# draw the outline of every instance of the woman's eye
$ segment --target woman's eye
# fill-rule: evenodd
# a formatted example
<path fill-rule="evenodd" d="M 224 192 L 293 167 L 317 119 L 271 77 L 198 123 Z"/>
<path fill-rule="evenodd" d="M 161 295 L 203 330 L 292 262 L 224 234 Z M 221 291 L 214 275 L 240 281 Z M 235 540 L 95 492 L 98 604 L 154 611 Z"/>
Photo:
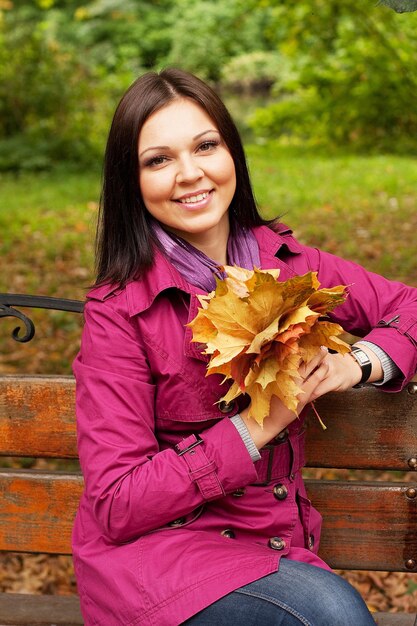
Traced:
<path fill-rule="evenodd" d="M 159 155 L 161 156 L 156 156 L 149 159 L 145 162 L 145 166 L 152 167 L 158 166 L 163 164 L 166 160 L 165 156 Z"/>
<path fill-rule="evenodd" d="M 201 144 L 200 143 L 199 150 L 204 152 L 207 151 L 208 151 L 218 146 L 219 144 L 219 142 L 214 140 L 209 140 L 211 141 L 206 141 Z"/>

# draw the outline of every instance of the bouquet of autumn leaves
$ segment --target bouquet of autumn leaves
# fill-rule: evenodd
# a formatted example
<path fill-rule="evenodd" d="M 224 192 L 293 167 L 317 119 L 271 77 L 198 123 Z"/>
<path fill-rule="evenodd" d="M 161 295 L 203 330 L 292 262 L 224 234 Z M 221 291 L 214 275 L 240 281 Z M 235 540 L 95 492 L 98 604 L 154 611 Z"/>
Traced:
<path fill-rule="evenodd" d="M 255 268 L 253 271 L 234 266 L 224 266 L 225 279 L 216 279 L 216 290 L 205 296 L 198 296 L 201 306 L 196 317 L 189 325 L 193 333 L 193 341 L 206 344 L 205 354 L 211 355 L 206 374 L 223 374 L 225 380 L 232 379 L 233 383 L 221 401 L 230 402 L 244 392 L 250 396 L 251 402 L 249 415 L 261 425 L 270 411 L 271 396 L 276 395 L 292 412 L 297 413 L 297 396 L 300 392 L 298 370 L 302 362 L 309 362 L 323 346 L 343 354 L 350 351 L 350 346 L 337 336 L 343 333 L 343 328 L 325 318 L 326 314 L 345 301 L 347 295 L 345 285 L 321 290 L 316 271 L 278 283 L 279 269 L 261 270 Z"/>

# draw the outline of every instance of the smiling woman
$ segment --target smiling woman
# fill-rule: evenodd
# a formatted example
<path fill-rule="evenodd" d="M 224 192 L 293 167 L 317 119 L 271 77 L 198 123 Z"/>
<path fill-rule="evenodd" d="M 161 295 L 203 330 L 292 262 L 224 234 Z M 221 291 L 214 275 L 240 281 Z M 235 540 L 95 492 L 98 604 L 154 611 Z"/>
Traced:
<path fill-rule="evenodd" d="M 374 623 L 361 597 L 319 557 L 321 517 L 308 500 L 301 473 L 304 460 L 304 409 L 309 402 L 330 391 L 342 391 L 359 384 L 374 383 L 389 391 L 401 390 L 417 369 L 417 290 L 370 273 L 359 266 L 298 242 L 285 224 L 263 221 L 256 207 L 239 133 L 222 102 L 204 82 L 186 72 L 172 69 L 141 76 L 124 95 L 116 111 L 107 144 L 98 234 L 97 283 L 88 295 L 81 349 L 73 365 L 76 378 L 78 445 L 85 486 L 74 527 L 73 554 L 85 626 L 209 624 L 276 624 L 316 626 L 367 626 Z M 320 346 L 294 364 L 297 388 L 291 410 L 274 395 L 262 427 L 249 416 L 250 397 L 243 393 L 230 403 L 221 402 L 231 380 L 224 383 L 222 372 L 206 376 L 209 357 L 201 344 L 192 341 L 191 321 L 196 318 L 201 295 L 213 291 L 226 263 L 248 269 L 276 270 L 270 275 L 283 282 L 314 271 L 322 287 L 329 289 L 341 283 L 350 285 L 348 298 L 328 316 L 353 334 L 363 336 L 352 355 L 331 354 Z M 218 316 L 226 326 L 230 318 L 220 306 Z"/>
<path fill-rule="evenodd" d="M 149 213 L 157 220 L 163 223 L 167 229 L 195 246 L 219 264 L 226 264 L 226 251 L 229 232 L 228 210 L 236 190 L 236 179 L 233 159 L 217 128 L 206 112 L 190 99 L 177 99 L 156 112 L 146 120 L 139 135 L 139 182 L 143 201 Z"/>
<path fill-rule="evenodd" d="M 104 167 L 104 178 L 97 244 L 97 283 L 119 283 L 123 285 L 134 276 L 138 277 L 153 265 L 154 247 L 160 245 L 160 237 L 154 235 L 154 222 L 144 200 L 143 189 L 139 194 L 138 171 L 141 184 L 151 200 L 158 194 L 154 188 L 151 195 L 146 183 L 151 174 L 155 174 L 152 185 L 163 182 L 164 194 L 167 190 L 165 178 L 159 177 L 159 168 L 172 170 L 173 154 L 168 154 L 165 150 L 181 150 L 181 161 L 175 154 L 175 166 L 181 163 L 183 171 L 179 173 L 177 197 L 171 196 L 168 203 L 172 212 L 175 201 L 196 191 L 211 191 L 211 187 L 205 188 L 193 181 L 191 186 L 186 178 L 190 176 L 189 166 L 193 168 L 191 175 L 195 176 L 196 161 L 218 162 L 217 157 L 222 154 L 227 173 L 234 166 L 231 178 L 225 183 L 225 174 L 217 171 L 223 194 L 235 184 L 235 188 L 228 209 L 231 232 L 237 223 L 245 230 L 268 223 L 259 215 L 253 194 L 241 139 L 235 125 L 222 101 L 206 84 L 188 73 L 170 68 L 159 75 L 152 73 L 146 74 L 138 79 L 125 94 L 116 110 L 107 143 Z M 183 145 L 186 140 L 196 143 L 187 146 L 188 156 L 184 161 Z M 159 131 L 159 119 L 163 125 L 165 141 Z M 196 211 L 195 224 L 201 219 L 203 212 Z M 170 116 L 175 110 L 178 120 Z M 188 130 L 192 122 L 196 131 Z M 189 172 L 183 170 L 184 164 Z"/>

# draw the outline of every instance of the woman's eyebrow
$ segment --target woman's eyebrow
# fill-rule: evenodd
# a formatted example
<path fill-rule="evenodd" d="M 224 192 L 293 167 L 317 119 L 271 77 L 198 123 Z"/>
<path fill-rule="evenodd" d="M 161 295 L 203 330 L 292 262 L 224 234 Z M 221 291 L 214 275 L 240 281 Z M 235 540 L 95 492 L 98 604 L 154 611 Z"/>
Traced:
<path fill-rule="evenodd" d="M 154 150 L 169 150 L 169 146 L 152 146 L 142 151 L 139 155 L 139 157 L 142 157 L 147 151 Z"/>
<path fill-rule="evenodd" d="M 144 150 L 139 154 L 139 158 L 141 158 L 147 151 L 154 150 L 169 150 L 169 146 L 154 146 L 147 148 Z M 191 139 L 194 141 L 206 134 L 213 132 L 220 134 L 218 130 L 216 129 L 208 129 L 198 134 Z"/>
<path fill-rule="evenodd" d="M 213 128 L 214 129 L 209 129 L 200 133 L 194 137 L 193 136 L 193 140 L 195 140 L 208 133 L 214 132 L 218 134 L 220 134 L 218 130 Z"/>

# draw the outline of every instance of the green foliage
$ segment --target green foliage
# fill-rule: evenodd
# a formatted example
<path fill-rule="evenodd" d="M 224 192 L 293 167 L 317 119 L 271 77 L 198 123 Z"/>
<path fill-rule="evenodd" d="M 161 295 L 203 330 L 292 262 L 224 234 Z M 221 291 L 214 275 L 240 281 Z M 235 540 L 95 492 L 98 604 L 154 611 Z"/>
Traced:
<path fill-rule="evenodd" d="M 219 81 L 222 74 L 222 68 L 230 59 L 242 54 L 254 51 L 265 50 L 268 44 L 268 39 L 265 33 L 267 24 L 270 18 L 271 10 L 259 7 L 251 10 L 251 4 L 242 0 L 230 0 L 226 2 L 222 0 L 177 0 L 176 5 L 175 21 L 173 25 L 171 50 L 167 57 L 168 64 L 177 65 L 187 70 L 198 73 L 200 77 L 215 82 Z"/>
<path fill-rule="evenodd" d="M 291 11 L 287 1 L 274 8 L 278 49 L 288 59 L 289 69 L 280 79 L 274 90 L 275 102 L 264 110 L 260 110 L 253 116 L 252 125 L 258 134 L 264 137 L 283 137 L 295 143 L 302 141 L 339 145 L 343 143 L 367 149 L 409 150 L 415 147 L 417 128 L 417 111 L 416 100 L 417 78 L 414 71 L 414 62 L 417 53 L 416 16 L 401 18 L 390 11 L 363 3 L 353 3 L 348 0 L 316 0 L 308 5 L 303 3 Z"/>
<path fill-rule="evenodd" d="M 274 51 L 258 50 L 242 54 L 233 57 L 225 64 L 221 70 L 221 82 L 222 86 L 238 91 L 255 92 L 267 89 L 277 82 L 277 78 L 285 72 L 286 61 L 285 57 Z"/>
<path fill-rule="evenodd" d="M 147 63 L 151 65 L 158 60 L 157 49 L 161 55 L 167 51 L 165 30 L 156 28 L 157 20 L 172 3 L 168 0 L 157 2 L 142 2 L 128 1 L 121 6 L 117 0 L 96 0 L 80 7 L 80 2 L 45 0 L 38 0 L 37 4 L 21 2 L 7 11 L 0 11 L 0 171 L 48 169 L 61 162 L 70 161 L 84 167 L 101 163 L 104 145 L 112 113 L 118 98 Z M 153 33 L 153 48 L 147 33 L 149 28 Z"/>
<path fill-rule="evenodd" d="M 48 20 L 34 19 L 35 11 L 11 12 L 1 24 L 0 67 L 0 170 L 31 169 L 45 169 L 62 159 L 77 161 L 83 165 L 89 164 L 102 153 L 102 143 L 97 136 L 97 128 L 92 123 L 96 99 L 94 74 L 69 47 L 55 38 L 55 32 L 59 25 L 59 16 L 51 13 Z"/>
<path fill-rule="evenodd" d="M 351 145 L 356 149 L 415 151 L 417 136 L 416 74 L 413 66 L 417 55 L 417 14 L 399 15 L 371 0 L 356 4 L 348 0 L 317 0 L 298 2 L 266 0 L 76 0 L 0 0 L 0 171 L 35 170 L 49 169 L 62 162 L 76 163 L 80 167 L 90 167 L 100 163 L 110 120 L 116 103 L 129 84 L 143 71 L 174 65 L 187 69 L 214 83 L 222 89 L 261 93 L 262 106 L 251 119 L 252 128 L 262 139 L 274 137 L 293 144 Z M 273 83 L 272 104 L 267 104 L 265 90 Z M 242 100 L 238 116 L 247 120 Z"/>

